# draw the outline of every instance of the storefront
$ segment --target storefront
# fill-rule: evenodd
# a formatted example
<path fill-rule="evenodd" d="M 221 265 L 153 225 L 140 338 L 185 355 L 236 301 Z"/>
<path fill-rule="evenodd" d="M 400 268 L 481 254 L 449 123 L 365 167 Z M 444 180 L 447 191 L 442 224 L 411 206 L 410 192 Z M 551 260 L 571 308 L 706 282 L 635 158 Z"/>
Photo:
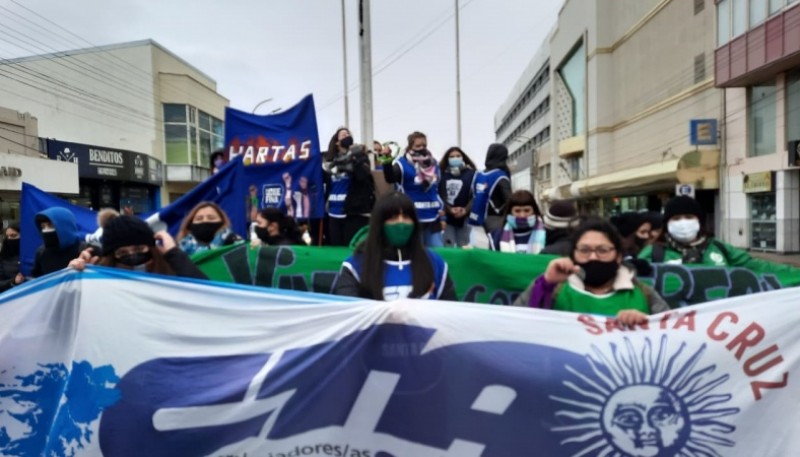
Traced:
<path fill-rule="evenodd" d="M 77 163 L 79 173 L 79 194 L 74 203 L 96 210 L 107 207 L 118 209 L 130 206 L 135 214 L 147 214 L 160 208 L 160 190 L 163 180 L 163 164 L 158 160 L 146 154 L 130 151 L 91 145 L 53 140 L 47 140 L 48 157 L 53 160 Z"/>
<path fill-rule="evenodd" d="M 776 197 L 773 172 L 768 171 L 744 175 L 743 190 L 747 196 L 750 227 L 750 248 L 761 250 L 777 250 L 777 235 L 778 229 L 777 222 Z"/>

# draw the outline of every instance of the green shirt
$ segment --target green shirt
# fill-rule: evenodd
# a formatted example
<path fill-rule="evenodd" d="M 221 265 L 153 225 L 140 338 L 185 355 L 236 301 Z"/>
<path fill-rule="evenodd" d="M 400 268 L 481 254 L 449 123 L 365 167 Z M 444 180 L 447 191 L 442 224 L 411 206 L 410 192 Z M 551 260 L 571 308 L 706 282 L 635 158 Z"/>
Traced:
<path fill-rule="evenodd" d="M 635 286 L 631 289 L 623 289 L 614 291 L 604 295 L 596 295 L 576 289 L 568 281 L 554 291 L 553 304 L 553 309 L 563 311 L 614 316 L 621 310 L 634 309 L 650 315 L 650 310 L 647 298 L 641 288 Z"/>

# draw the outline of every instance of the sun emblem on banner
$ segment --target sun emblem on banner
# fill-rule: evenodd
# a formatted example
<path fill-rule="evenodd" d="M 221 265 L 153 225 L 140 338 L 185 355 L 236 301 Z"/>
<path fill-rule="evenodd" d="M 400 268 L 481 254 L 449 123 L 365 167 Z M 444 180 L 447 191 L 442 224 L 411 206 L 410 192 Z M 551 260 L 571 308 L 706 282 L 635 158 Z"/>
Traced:
<path fill-rule="evenodd" d="M 723 420 L 738 413 L 739 408 L 725 406 L 732 398 L 732 394 L 716 392 L 728 379 L 729 375 L 713 375 L 717 365 L 708 365 L 701 368 L 700 361 L 706 349 L 705 343 L 692 353 L 683 342 L 676 350 L 668 351 L 667 337 L 663 335 L 656 349 L 648 337 L 640 351 L 626 337 L 623 346 L 612 343 L 608 352 L 592 344 L 592 353 L 585 356 L 591 371 L 580 372 L 570 365 L 565 367 L 576 378 L 562 382 L 572 394 L 569 398 L 550 396 L 562 406 L 554 413 L 559 425 L 553 426 L 552 431 L 565 435 L 560 444 L 575 449 L 571 456 L 626 457 L 695 457 L 720 456 L 719 447 L 731 448 L 735 443 L 728 437 L 736 428 Z"/>

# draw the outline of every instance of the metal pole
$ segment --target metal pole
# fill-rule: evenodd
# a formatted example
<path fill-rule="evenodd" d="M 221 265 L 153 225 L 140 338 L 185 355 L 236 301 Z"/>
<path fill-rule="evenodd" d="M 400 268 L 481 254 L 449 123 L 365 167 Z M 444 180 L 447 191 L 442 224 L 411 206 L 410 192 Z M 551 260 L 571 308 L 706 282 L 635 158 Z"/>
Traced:
<path fill-rule="evenodd" d="M 370 0 L 360 0 L 360 32 L 359 36 L 360 46 L 360 78 L 361 82 L 360 86 L 361 106 L 361 137 L 363 144 L 370 148 L 373 142 L 373 110 L 372 87 L 371 46 L 370 5 Z"/>
<path fill-rule="evenodd" d="M 344 113 L 345 123 L 344 125 L 349 127 L 349 107 L 348 84 L 347 57 L 346 25 L 345 4 L 345 0 L 341 0 L 342 39 L 343 61 L 343 73 L 344 95 Z"/>
<path fill-rule="evenodd" d="M 455 0 L 455 34 L 456 56 L 456 97 L 457 131 L 457 144 L 462 147 L 462 132 L 461 109 L 460 69 L 460 50 L 459 27 L 459 0 Z"/>
<path fill-rule="evenodd" d="M 264 100 L 263 100 L 260 102 L 253 108 L 252 113 L 253 114 L 255 114 L 257 109 L 262 105 L 265 103 L 271 102 L 273 99 L 274 98 L 269 98 Z"/>

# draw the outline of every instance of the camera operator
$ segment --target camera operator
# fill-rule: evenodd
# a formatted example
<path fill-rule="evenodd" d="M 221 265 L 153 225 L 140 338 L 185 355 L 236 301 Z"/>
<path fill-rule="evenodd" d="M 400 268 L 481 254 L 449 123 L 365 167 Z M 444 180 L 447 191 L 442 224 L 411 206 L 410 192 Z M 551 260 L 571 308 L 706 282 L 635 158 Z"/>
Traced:
<path fill-rule="evenodd" d="M 327 209 L 329 220 L 328 245 L 335 246 L 348 246 L 353 236 L 363 227 L 368 224 L 370 215 L 375 199 L 375 188 L 366 148 L 362 145 L 354 145 L 352 136 L 347 128 L 342 127 L 332 136 L 328 151 L 325 156 L 327 170 L 326 174 L 327 188 L 329 192 L 327 202 Z"/>

